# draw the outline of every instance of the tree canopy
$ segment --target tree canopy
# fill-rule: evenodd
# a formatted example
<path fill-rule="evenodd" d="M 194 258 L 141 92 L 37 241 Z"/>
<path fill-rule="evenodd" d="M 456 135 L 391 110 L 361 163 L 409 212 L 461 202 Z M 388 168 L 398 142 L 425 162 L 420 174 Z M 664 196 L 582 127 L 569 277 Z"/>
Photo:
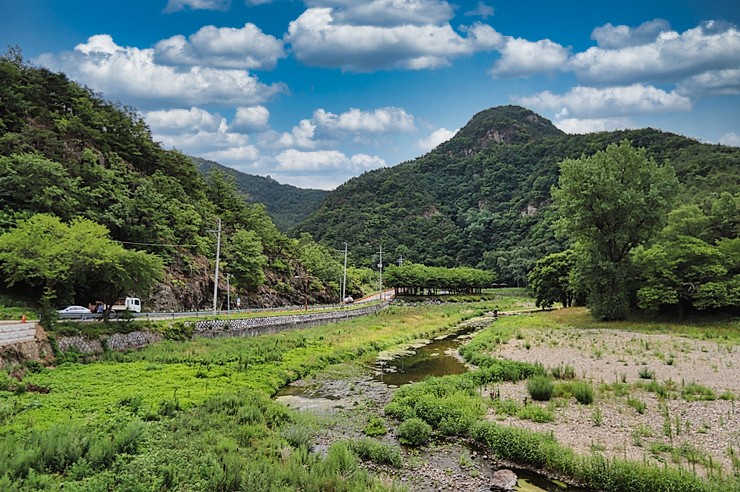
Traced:
<path fill-rule="evenodd" d="M 624 319 L 629 311 L 629 289 L 627 283 L 631 271 L 630 253 L 637 246 L 647 241 L 664 219 L 677 185 L 674 170 L 667 165 L 661 166 L 648 157 L 644 149 L 635 149 L 628 141 L 614 144 L 591 156 L 564 160 L 560 165 L 560 176 L 557 187 L 553 189 L 553 196 L 559 213 L 558 228 L 560 236 L 574 241 L 577 254 L 577 264 L 589 307 L 595 317 L 603 319 Z"/>

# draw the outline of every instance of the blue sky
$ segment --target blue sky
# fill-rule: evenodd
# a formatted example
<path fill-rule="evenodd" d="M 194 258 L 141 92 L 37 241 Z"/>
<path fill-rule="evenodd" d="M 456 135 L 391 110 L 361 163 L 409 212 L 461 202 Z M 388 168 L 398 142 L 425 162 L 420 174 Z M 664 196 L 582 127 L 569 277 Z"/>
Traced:
<path fill-rule="evenodd" d="M 269 175 L 280 182 L 308 188 L 331 189 L 361 172 L 413 159 L 454 135 L 475 113 L 493 106 L 519 103 L 550 119 L 562 130 L 575 133 L 622 128 L 654 127 L 714 143 L 740 146 L 740 3 L 735 0 L 583 2 L 392 0 L 131 0 L 115 2 L 84 0 L 0 0 L 0 44 L 4 47 L 18 44 L 29 61 L 63 73 L 111 99 L 136 108 L 149 124 L 155 139 L 164 145 L 253 174 Z"/>

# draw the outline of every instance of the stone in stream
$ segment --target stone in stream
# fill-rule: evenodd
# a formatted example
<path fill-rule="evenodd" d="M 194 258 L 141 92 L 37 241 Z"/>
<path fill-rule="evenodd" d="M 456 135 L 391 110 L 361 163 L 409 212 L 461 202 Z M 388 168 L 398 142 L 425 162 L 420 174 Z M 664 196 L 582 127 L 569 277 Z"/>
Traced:
<path fill-rule="evenodd" d="M 501 469 L 494 472 L 492 476 L 489 490 L 504 491 L 513 491 L 517 483 L 517 475 L 513 471 L 506 469 Z"/>

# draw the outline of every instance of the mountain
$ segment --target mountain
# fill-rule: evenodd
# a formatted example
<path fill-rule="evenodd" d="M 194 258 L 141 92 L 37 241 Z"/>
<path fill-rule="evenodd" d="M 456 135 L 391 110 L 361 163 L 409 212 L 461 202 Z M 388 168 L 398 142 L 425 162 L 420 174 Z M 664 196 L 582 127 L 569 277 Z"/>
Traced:
<path fill-rule="evenodd" d="M 465 265 L 495 270 L 501 280 L 516 283 L 524 281 L 528 270 L 537 258 L 563 248 L 563 244 L 555 238 L 550 226 L 554 214 L 550 206 L 550 188 L 557 183 L 559 161 L 589 155 L 627 138 L 635 147 L 644 147 L 655 160 L 672 164 L 682 185 L 680 193 L 683 200 L 696 200 L 711 193 L 726 191 L 736 194 L 740 180 L 740 149 L 702 143 L 685 137 L 652 129 L 605 132 L 582 135 L 566 135 L 546 119 L 522 107 L 506 106 L 481 111 L 454 137 L 424 156 L 392 167 L 368 172 L 347 182 L 328 195 L 320 208 L 297 227 L 297 231 L 311 233 L 315 239 L 331 246 L 347 241 L 355 262 L 371 266 L 377 264 L 377 251 L 382 246 L 386 260 L 392 262 L 402 258 L 419 263 L 446 266 Z"/>
<path fill-rule="evenodd" d="M 265 205 L 266 211 L 280 231 L 286 231 L 307 218 L 309 214 L 317 209 L 329 192 L 325 190 L 305 189 L 279 183 L 270 177 L 264 177 L 243 173 L 215 162 L 195 157 L 190 157 L 201 173 L 206 174 L 212 170 L 216 169 L 234 178 L 237 189 L 246 196 L 248 201 Z"/>
<path fill-rule="evenodd" d="M 165 149 L 153 140 L 149 129 L 137 110 L 114 103 L 58 73 L 28 65 L 14 48 L 0 58 L 0 235 L 39 213 L 55 216 L 66 224 L 85 219 L 106 227 L 109 238 L 126 246 L 160 257 L 165 265 L 164 280 L 145 302 L 149 309 L 193 309 L 207 307 L 212 303 L 214 260 L 217 251 L 215 224 L 222 224 L 220 256 L 223 267 L 230 267 L 230 287 L 252 306 L 273 306 L 302 303 L 307 293 L 296 276 L 306 272 L 298 242 L 280 233 L 261 205 L 249 204 L 229 180 L 218 174 L 203 176 L 188 156 Z M 64 278 L 55 293 L 57 304 L 83 304 L 99 297 L 84 277 Z M 30 273 L 8 293 L 38 299 L 45 287 Z M 328 296 L 318 282 L 312 282 L 311 300 Z M 0 269 L 0 291 L 9 283 L 4 270 Z M 221 274 L 219 289 L 225 301 L 226 276 Z"/>

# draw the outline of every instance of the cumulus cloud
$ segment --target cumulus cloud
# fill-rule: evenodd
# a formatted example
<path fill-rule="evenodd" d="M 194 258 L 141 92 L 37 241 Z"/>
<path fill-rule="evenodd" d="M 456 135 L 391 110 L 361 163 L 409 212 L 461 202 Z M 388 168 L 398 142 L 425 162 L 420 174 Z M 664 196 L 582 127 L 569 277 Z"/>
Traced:
<path fill-rule="evenodd" d="M 687 111 L 691 109 L 691 101 L 686 97 L 678 94 L 674 91 L 666 92 L 652 86 L 634 84 L 629 86 L 598 88 L 578 86 L 561 95 L 546 91 L 531 96 L 515 98 L 520 104 L 529 107 L 556 111 L 558 118 L 563 119 L 570 117 L 595 118 L 678 111 Z"/>
<path fill-rule="evenodd" d="M 234 130 L 246 133 L 260 132 L 266 130 L 268 126 L 269 116 L 269 110 L 263 106 L 253 106 L 249 107 L 237 107 L 234 121 L 232 127 Z"/>
<path fill-rule="evenodd" d="M 231 147 L 226 149 L 207 152 L 200 155 L 202 158 L 215 161 L 219 163 L 224 164 L 251 162 L 257 160 L 260 156 L 259 150 L 254 145 L 243 145 L 245 146 Z"/>
<path fill-rule="evenodd" d="M 343 24 L 387 27 L 392 26 L 435 24 L 448 21 L 455 15 L 452 8 L 446 1 L 432 0 L 373 0 L 365 2 L 358 2 L 354 0 L 320 0 L 307 3 L 319 7 L 329 7 L 334 9 L 336 22 Z"/>
<path fill-rule="evenodd" d="M 243 28 L 217 28 L 213 26 L 205 26 L 187 39 L 180 34 L 160 41 L 154 46 L 154 62 L 162 65 L 185 66 L 197 65 L 220 68 L 243 69 L 273 69 L 279 59 L 286 57 L 283 42 L 270 35 L 265 34 L 254 24 L 247 22 Z"/>
<path fill-rule="evenodd" d="M 298 60 L 308 65 L 326 67 L 338 67 L 348 71 L 371 71 L 379 69 L 429 69 L 449 65 L 451 58 L 469 54 L 481 50 L 490 50 L 495 31 L 489 26 L 473 26 L 463 31 L 469 34 L 467 38 L 460 36 L 447 22 L 434 24 L 430 20 L 440 20 L 448 15 L 430 14 L 416 22 L 396 23 L 391 21 L 391 17 L 416 11 L 410 7 L 431 4 L 446 5 L 446 2 L 425 2 L 421 0 L 409 2 L 393 1 L 373 2 L 365 7 L 346 7 L 356 2 L 337 0 L 331 3 L 337 8 L 325 7 L 309 8 L 295 20 L 290 23 L 286 40 L 291 43 L 292 51 Z M 378 21 L 371 21 L 356 12 L 364 12 L 363 8 L 376 7 L 383 4 L 387 9 L 385 24 L 379 25 Z"/>
<path fill-rule="evenodd" d="M 719 138 L 718 142 L 723 145 L 738 147 L 740 147 L 740 134 L 735 133 L 731 132 L 723 135 Z"/>
<path fill-rule="evenodd" d="M 569 55 L 569 49 L 547 39 L 534 42 L 524 39 L 507 37 L 504 46 L 499 49 L 501 56 L 490 72 L 494 77 L 517 77 L 530 75 L 543 72 L 551 72 L 566 69 Z"/>
<path fill-rule="evenodd" d="M 202 105 L 210 103 L 236 105 L 249 105 L 261 103 L 288 89 L 281 83 L 266 85 L 245 71 L 219 69 L 196 66 L 180 70 L 167 66 L 158 65 L 154 59 L 154 50 L 118 46 L 108 34 L 91 36 L 87 42 L 77 45 L 74 51 L 56 55 L 50 54 L 41 55 L 36 61 L 50 69 L 64 72 L 71 78 L 102 92 L 109 98 L 124 100 L 140 107 L 162 107 L 166 105 Z"/>
<path fill-rule="evenodd" d="M 481 1 L 479 1 L 475 9 L 467 11 L 463 14 L 466 16 L 476 16 L 485 19 L 489 17 L 494 15 L 494 8 L 488 5 Z"/>
<path fill-rule="evenodd" d="M 188 109 L 175 109 L 150 111 L 144 114 L 144 118 L 154 134 L 177 134 L 189 132 L 206 131 L 214 131 L 218 130 L 224 120 L 220 115 L 211 113 L 202 109 L 195 107 Z"/>
<path fill-rule="evenodd" d="M 736 27 L 718 22 L 710 21 L 680 34 L 674 31 L 662 31 L 652 43 L 622 46 L 626 41 L 607 41 L 607 46 L 616 46 L 616 48 L 593 47 L 584 52 L 576 54 L 570 61 L 570 67 L 581 80 L 599 83 L 626 83 L 653 80 L 676 81 L 710 71 L 736 69 L 740 63 L 740 32 Z M 625 38 L 628 40 L 636 38 L 628 33 Z M 604 40 L 609 37 L 602 33 L 599 37 Z"/>
<path fill-rule="evenodd" d="M 460 129 L 452 130 L 448 130 L 445 128 L 441 128 L 434 131 L 427 137 L 416 141 L 415 146 L 421 151 L 426 153 L 432 150 L 441 144 L 451 139 Z"/>
<path fill-rule="evenodd" d="M 646 22 L 635 28 L 624 25 L 615 26 L 610 23 L 600 27 L 595 28 L 592 32 L 591 39 L 595 40 L 600 47 L 604 49 L 617 49 L 632 46 L 638 46 L 654 42 L 658 37 L 660 33 L 671 30 L 669 22 L 663 19 L 654 19 L 654 20 Z"/>
<path fill-rule="evenodd" d="M 610 131 L 629 128 L 635 126 L 626 118 L 598 118 L 588 119 L 564 118 L 554 122 L 555 126 L 566 133 L 573 134 L 581 134 L 605 131 Z"/>
<path fill-rule="evenodd" d="M 678 86 L 678 92 L 684 95 L 698 95 L 702 96 L 721 95 L 729 95 L 740 94 L 740 69 L 723 70 L 711 71 L 696 75 L 681 82 Z"/>
<path fill-rule="evenodd" d="M 399 132 L 411 132 L 415 130 L 414 117 L 401 108 L 388 107 L 367 111 L 363 111 L 353 108 L 346 112 L 339 115 L 320 109 L 314 112 L 313 121 L 318 125 L 329 130 L 345 132 L 363 132 L 376 133 Z"/>
<path fill-rule="evenodd" d="M 378 157 L 365 154 L 359 154 L 349 157 L 340 151 L 334 150 L 302 151 L 294 149 L 288 149 L 278 154 L 275 158 L 279 165 L 279 169 L 284 171 L 288 170 L 295 171 L 325 171 L 340 170 L 347 171 L 352 174 L 385 166 L 386 164 L 384 160 Z"/>
<path fill-rule="evenodd" d="M 223 11 L 228 10 L 231 4 L 231 0 L 169 0 L 164 10 L 165 14 L 187 9 L 194 10 L 210 10 Z"/>

